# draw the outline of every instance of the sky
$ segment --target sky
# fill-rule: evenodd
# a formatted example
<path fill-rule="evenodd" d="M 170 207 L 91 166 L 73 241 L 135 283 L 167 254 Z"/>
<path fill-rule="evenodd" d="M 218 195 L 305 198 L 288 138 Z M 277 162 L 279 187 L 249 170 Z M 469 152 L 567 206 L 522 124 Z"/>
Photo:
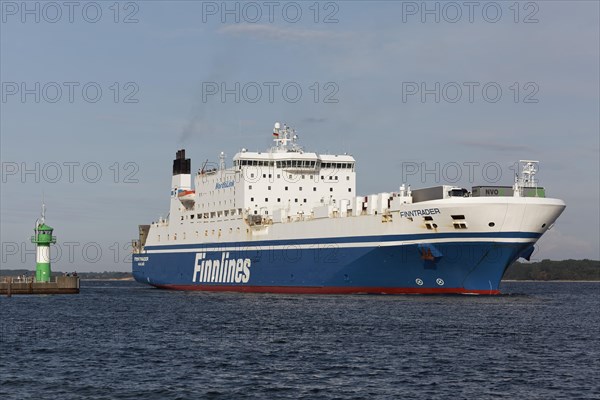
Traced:
<path fill-rule="evenodd" d="M 271 145 L 273 123 L 278 120 L 295 128 L 306 151 L 352 154 L 357 160 L 357 190 L 360 195 L 397 190 L 403 182 L 415 188 L 451 183 L 469 188 L 474 185 L 512 185 L 516 160 L 540 160 L 538 177 L 548 196 L 563 199 L 568 206 L 553 228 L 538 243 L 533 259 L 600 259 L 599 228 L 600 126 L 599 3 L 595 1 L 476 2 L 326 1 L 289 2 L 109 1 L 81 2 L 1 1 L 0 46 L 0 155 L 2 167 L 0 202 L 1 268 L 34 268 L 35 254 L 30 238 L 44 198 L 47 223 L 55 228 L 58 244 L 52 250 L 55 271 L 129 271 L 130 241 L 137 236 L 137 226 L 167 215 L 172 161 L 178 149 L 185 148 L 195 171 L 207 160 L 216 163 L 222 150 L 230 160 L 241 148 L 262 151 Z"/>

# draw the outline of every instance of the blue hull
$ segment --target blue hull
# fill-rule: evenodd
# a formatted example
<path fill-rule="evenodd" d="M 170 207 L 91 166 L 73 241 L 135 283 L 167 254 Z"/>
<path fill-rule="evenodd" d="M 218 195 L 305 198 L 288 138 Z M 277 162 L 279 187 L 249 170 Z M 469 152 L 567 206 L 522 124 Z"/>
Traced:
<path fill-rule="evenodd" d="M 507 267 L 520 256 L 531 251 L 534 240 L 526 242 L 497 242 L 481 240 L 472 242 L 460 241 L 452 242 L 352 247 L 352 243 L 324 245 L 316 245 L 312 248 L 297 246 L 251 247 L 229 246 L 216 249 L 207 245 L 154 246 L 145 253 L 133 255 L 132 270 L 137 281 L 158 287 L 183 290 L 300 293 L 461 293 L 498 294 L 500 281 Z"/>

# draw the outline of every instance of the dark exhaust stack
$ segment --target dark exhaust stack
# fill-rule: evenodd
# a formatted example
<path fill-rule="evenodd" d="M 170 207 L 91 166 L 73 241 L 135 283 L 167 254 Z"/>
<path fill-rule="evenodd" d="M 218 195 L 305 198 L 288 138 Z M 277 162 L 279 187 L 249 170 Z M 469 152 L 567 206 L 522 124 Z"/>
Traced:
<path fill-rule="evenodd" d="M 176 158 L 173 162 L 173 175 L 186 174 L 191 174 L 191 161 L 189 158 L 185 159 L 185 149 L 177 150 Z"/>

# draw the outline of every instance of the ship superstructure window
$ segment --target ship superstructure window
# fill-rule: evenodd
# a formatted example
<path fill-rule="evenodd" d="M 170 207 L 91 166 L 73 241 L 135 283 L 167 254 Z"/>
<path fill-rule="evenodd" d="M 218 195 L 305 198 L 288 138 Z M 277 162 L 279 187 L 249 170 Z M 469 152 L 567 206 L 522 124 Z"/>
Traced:
<path fill-rule="evenodd" d="M 431 230 L 437 228 L 437 224 L 433 223 L 433 217 L 429 216 L 424 216 L 423 218 L 425 222 L 425 227 L 429 230 Z"/>
<path fill-rule="evenodd" d="M 465 220 L 465 216 L 463 215 L 452 215 L 454 229 L 467 229 L 467 225 Z"/>

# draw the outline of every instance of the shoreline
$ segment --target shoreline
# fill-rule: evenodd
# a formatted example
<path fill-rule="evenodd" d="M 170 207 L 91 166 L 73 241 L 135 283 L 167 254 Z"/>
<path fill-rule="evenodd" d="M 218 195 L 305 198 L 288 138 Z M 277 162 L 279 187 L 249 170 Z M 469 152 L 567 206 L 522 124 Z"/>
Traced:
<path fill-rule="evenodd" d="M 508 282 L 514 283 L 515 282 L 546 282 L 550 283 L 554 282 L 561 283 L 600 283 L 600 280 L 501 280 L 501 283 Z"/>

